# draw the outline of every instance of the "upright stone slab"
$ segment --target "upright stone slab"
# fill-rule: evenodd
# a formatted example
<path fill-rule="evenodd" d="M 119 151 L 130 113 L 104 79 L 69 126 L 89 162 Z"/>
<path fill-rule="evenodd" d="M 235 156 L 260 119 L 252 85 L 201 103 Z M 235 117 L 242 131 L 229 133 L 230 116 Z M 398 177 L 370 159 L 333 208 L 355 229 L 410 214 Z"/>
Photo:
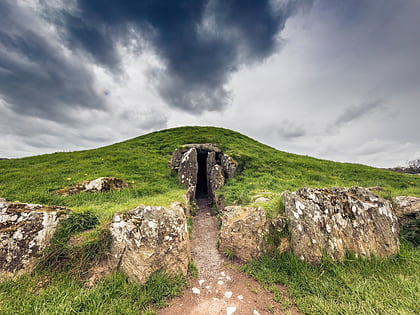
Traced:
<path fill-rule="evenodd" d="M 188 187 L 196 187 L 197 181 L 198 166 L 197 157 L 197 152 L 195 148 L 190 148 L 183 156 L 179 168 L 179 177 L 180 183 Z"/>
<path fill-rule="evenodd" d="M 155 271 L 162 269 L 171 274 L 181 274 L 186 275 L 191 257 L 190 250 L 190 243 L 184 210 L 179 203 L 175 203 L 171 208 L 145 206 L 141 205 L 135 209 L 125 213 L 114 216 L 111 226 L 111 232 L 113 240 L 112 245 L 112 254 L 115 266 L 120 267 L 132 280 L 142 283 L 146 282 L 150 275 Z"/>
<path fill-rule="evenodd" d="M 0 203 L 0 276 L 10 276 L 23 273 L 32 269 L 34 264 L 43 251 L 48 245 L 60 221 L 67 217 L 71 210 L 62 207 L 52 206 L 48 206 L 20 203 L 9 203 L 2 201 Z"/>
<path fill-rule="evenodd" d="M 227 251 L 232 251 L 235 256 L 244 261 L 248 261 L 261 255 L 264 251 L 264 241 L 265 237 L 269 231 L 269 224 L 267 221 L 265 211 L 261 208 L 234 206 L 227 206 L 222 213 L 222 224 L 220 232 L 220 242 L 219 249 L 223 254 Z"/>
<path fill-rule="evenodd" d="M 294 192 L 284 192 L 283 197 L 286 214 L 290 220 L 289 227 L 291 235 L 291 246 L 295 254 L 302 259 L 312 263 L 320 263 L 322 255 L 325 254 L 336 260 L 340 260 L 344 258 L 346 251 L 362 256 L 368 257 L 372 255 L 379 257 L 385 257 L 397 253 L 399 249 L 399 227 L 397 218 L 390 202 L 374 194 L 367 189 L 357 187 L 347 188 L 313 189 L 304 187 Z"/>

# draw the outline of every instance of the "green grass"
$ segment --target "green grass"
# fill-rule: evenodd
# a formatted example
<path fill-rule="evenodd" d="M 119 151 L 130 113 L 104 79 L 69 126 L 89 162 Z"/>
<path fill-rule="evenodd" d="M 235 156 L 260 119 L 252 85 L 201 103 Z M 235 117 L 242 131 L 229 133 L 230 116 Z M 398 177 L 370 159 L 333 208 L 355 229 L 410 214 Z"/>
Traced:
<path fill-rule="evenodd" d="M 40 273 L 32 276 L 22 276 L 17 280 L 0 283 L 0 314 L 26 314 L 30 315 L 59 314 L 96 314 L 100 315 L 107 314 L 131 314 L 136 315 L 143 313 L 151 314 L 153 309 L 164 306 L 166 299 L 181 293 L 186 281 L 181 277 L 169 277 L 159 271 L 150 277 L 146 284 L 142 285 L 129 282 L 126 276 L 121 273 L 114 273 L 104 279 L 95 287 L 90 289 L 85 287 L 82 282 L 76 280 L 67 274 L 59 274 L 51 276 Z"/>
<path fill-rule="evenodd" d="M 384 259 L 377 259 L 373 258 L 369 260 L 357 258 L 348 255 L 345 261 L 341 263 L 324 259 L 320 266 L 314 266 L 300 260 L 290 253 L 286 253 L 275 256 L 264 256 L 244 266 L 242 269 L 269 289 L 274 284 L 282 284 L 286 285 L 299 310 L 306 314 L 417 314 L 420 309 L 420 252 L 407 243 L 403 243 L 400 254 L 395 257 Z"/>
<path fill-rule="evenodd" d="M 209 127 L 184 127 L 155 132 L 106 147 L 78 152 L 66 152 L 9 160 L 0 160 L 0 197 L 13 201 L 65 206 L 81 214 L 62 236 L 61 241 L 45 252 L 46 264 L 38 269 L 38 275 L 28 276 L 0 284 L 0 314 L 7 314 L 44 314 L 138 314 L 139 310 L 148 314 L 148 307 L 160 306 L 165 297 L 180 291 L 180 280 L 173 281 L 164 276 L 156 276 L 165 289 L 157 293 L 152 284 L 141 286 L 128 283 L 123 275 L 115 274 L 101 282 L 96 288 L 88 289 L 81 284 L 80 272 L 85 272 L 97 259 L 106 254 L 109 237 L 104 231 L 114 213 L 135 208 L 138 204 L 168 206 L 174 201 L 183 201 L 184 188 L 178 184 L 176 173 L 170 170 L 168 166 L 173 151 L 184 144 L 193 143 L 217 143 L 225 153 L 230 155 L 239 163 L 238 175 L 228 180 L 219 193 L 226 203 L 248 205 L 253 203 L 253 196 L 269 193 L 274 198 L 263 205 L 271 219 L 281 213 L 282 203 L 278 194 L 286 190 L 294 190 L 304 186 L 313 187 L 354 186 L 381 186 L 386 190 L 379 193 L 388 199 L 398 195 L 420 196 L 420 176 L 396 173 L 390 171 L 357 164 L 339 163 L 279 151 L 231 130 Z M 329 262 L 317 267 L 306 265 L 288 254 L 263 257 L 256 266 L 250 265 L 247 271 L 262 282 L 270 281 L 287 284 L 300 309 L 309 314 L 359 314 L 363 313 L 390 314 L 412 314 L 419 291 L 419 248 L 406 246 L 397 258 L 383 261 L 364 261 L 349 259 L 342 264 Z M 93 178 L 112 176 L 124 179 L 130 186 L 122 190 L 98 194 L 84 193 L 64 197 L 53 194 L 55 190 Z M 54 275 L 44 287 L 36 289 L 48 270 Z M 69 246 L 67 241 L 70 236 L 82 237 L 82 243 Z M 274 249 L 280 235 L 275 235 L 269 241 Z M 93 230 L 84 231 L 90 225 L 94 226 Z M 88 224 L 94 216 L 94 224 Z"/>

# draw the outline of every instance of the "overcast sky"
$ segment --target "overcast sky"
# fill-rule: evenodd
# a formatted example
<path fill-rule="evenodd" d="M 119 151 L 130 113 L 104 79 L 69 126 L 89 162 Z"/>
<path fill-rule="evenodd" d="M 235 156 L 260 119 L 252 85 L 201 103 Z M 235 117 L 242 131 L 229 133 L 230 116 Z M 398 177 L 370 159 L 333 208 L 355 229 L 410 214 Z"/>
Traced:
<path fill-rule="evenodd" d="M 12 158 L 61 151 L 70 151 L 93 148 L 121 141 L 157 130 L 186 125 L 207 125 L 224 127 L 238 131 L 280 150 L 343 162 L 354 162 L 380 167 L 404 165 L 407 160 L 420 158 L 420 0 L 414 0 L 193 0 L 166 1 L 162 0 L 0 0 L 0 157 Z"/>

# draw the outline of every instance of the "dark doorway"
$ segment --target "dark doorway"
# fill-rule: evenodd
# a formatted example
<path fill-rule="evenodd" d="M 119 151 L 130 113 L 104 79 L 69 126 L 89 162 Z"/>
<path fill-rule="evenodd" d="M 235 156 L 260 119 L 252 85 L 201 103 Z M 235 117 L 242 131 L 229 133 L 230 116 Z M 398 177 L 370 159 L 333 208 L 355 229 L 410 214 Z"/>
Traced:
<path fill-rule="evenodd" d="M 204 151 L 205 152 L 198 152 L 197 156 L 198 168 L 197 180 L 196 193 L 196 198 L 207 198 L 208 196 L 207 174 L 207 162 L 208 152 Z"/>

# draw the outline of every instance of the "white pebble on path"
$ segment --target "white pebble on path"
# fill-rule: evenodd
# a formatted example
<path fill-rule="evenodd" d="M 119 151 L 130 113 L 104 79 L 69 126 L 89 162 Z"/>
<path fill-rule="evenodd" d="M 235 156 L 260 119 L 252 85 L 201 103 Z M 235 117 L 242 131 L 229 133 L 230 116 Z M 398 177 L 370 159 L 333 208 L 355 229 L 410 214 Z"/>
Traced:
<path fill-rule="evenodd" d="M 231 277 L 227 276 L 226 277 L 226 278 L 229 282 L 231 279 Z"/>
<path fill-rule="evenodd" d="M 256 310 L 254 310 L 253 313 L 255 315 L 260 315 L 260 313 Z"/>
<path fill-rule="evenodd" d="M 226 291 L 224 294 L 225 297 L 229 299 L 230 297 L 231 299 L 232 293 L 231 291 L 230 291 Z"/>
<path fill-rule="evenodd" d="M 219 285 L 223 285 L 223 281 L 220 280 L 216 283 Z"/>
<path fill-rule="evenodd" d="M 226 310 L 227 315 L 231 315 L 236 311 L 236 307 L 232 306 L 234 307 L 227 307 Z"/>
<path fill-rule="evenodd" d="M 243 298 L 243 295 L 239 295 L 238 298 L 239 300 L 243 300 L 244 296 Z"/>
<path fill-rule="evenodd" d="M 194 287 L 193 286 L 192 291 L 194 294 L 198 294 L 199 296 L 200 292 L 200 289 Z"/>
<path fill-rule="evenodd" d="M 225 275 L 225 272 L 221 272 L 221 274 L 224 278 Z"/>
<path fill-rule="evenodd" d="M 199 280 L 198 282 L 200 286 L 206 281 L 204 280 Z"/>

